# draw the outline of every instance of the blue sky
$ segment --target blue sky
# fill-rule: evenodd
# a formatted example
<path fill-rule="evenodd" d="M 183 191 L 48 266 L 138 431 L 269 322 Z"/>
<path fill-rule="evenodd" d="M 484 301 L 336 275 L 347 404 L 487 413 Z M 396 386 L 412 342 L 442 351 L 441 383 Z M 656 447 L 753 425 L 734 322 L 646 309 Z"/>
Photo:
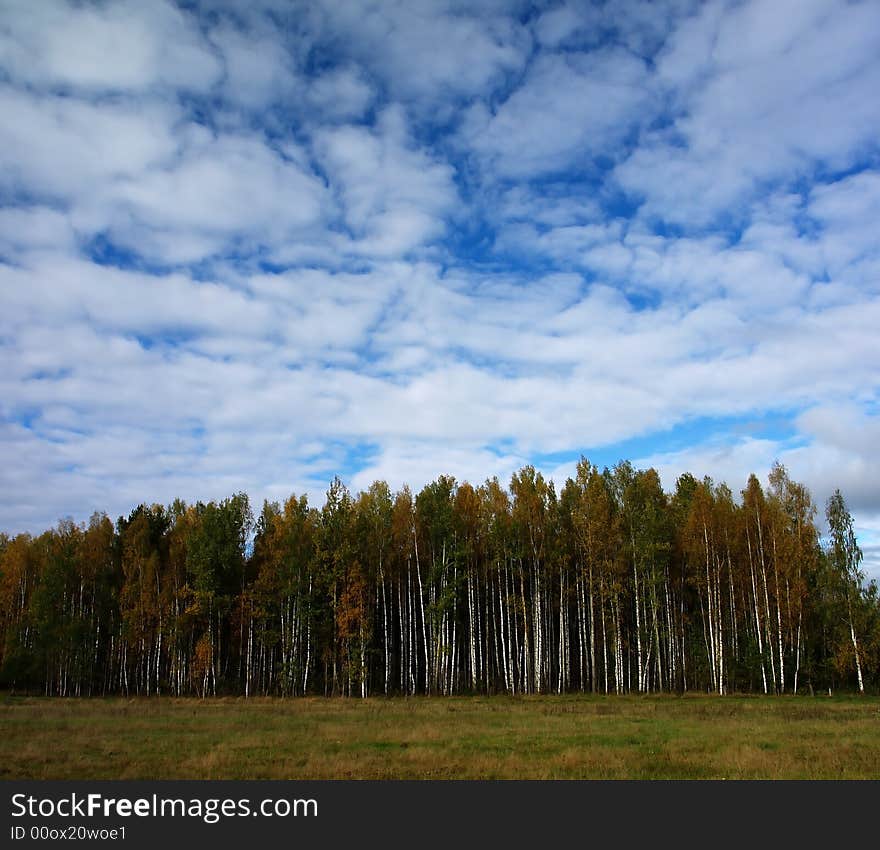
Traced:
<path fill-rule="evenodd" d="M 623 457 L 658 468 L 668 489 L 683 470 L 727 481 L 736 492 L 777 458 L 810 487 L 819 506 L 839 485 L 856 517 L 869 572 L 880 576 L 880 351 L 876 330 L 880 316 L 880 3 L 814 0 L 589 3 L 447 2 L 65 2 L 0 0 L 0 494 L 0 529 L 37 531 L 68 514 L 81 521 L 94 509 L 123 514 L 138 502 L 219 498 L 243 488 L 257 501 L 306 491 L 318 502 L 334 473 L 358 490 L 377 478 L 418 488 L 442 472 L 477 482 L 533 462 L 561 484 L 582 453 L 603 465 Z"/>

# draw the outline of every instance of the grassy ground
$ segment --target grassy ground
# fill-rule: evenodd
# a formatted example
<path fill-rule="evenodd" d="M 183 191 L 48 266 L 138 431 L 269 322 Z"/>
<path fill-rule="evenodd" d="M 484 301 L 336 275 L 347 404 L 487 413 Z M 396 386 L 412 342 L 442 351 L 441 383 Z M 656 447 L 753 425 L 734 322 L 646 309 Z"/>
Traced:
<path fill-rule="evenodd" d="M 524 698 L 304 699 L 106 699 L 74 700 L 9 697 L 0 700 L 0 779 L 25 778 L 293 778 L 304 779 L 665 778 L 880 778 L 880 698 L 644 697 L 541 696 Z"/>

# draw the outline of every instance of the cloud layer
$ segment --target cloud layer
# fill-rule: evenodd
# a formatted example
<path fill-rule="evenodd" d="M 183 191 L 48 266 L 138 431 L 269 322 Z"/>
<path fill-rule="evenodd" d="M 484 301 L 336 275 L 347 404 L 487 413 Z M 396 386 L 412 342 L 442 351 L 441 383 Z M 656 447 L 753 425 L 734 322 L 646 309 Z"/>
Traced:
<path fill-rule="evenodd" d="M 880 544 L 878 425 L 880 290 L 880 107 L 880 7 L 870 2 L 619 3 L 419 2 L 345 3 L 30 3 L 2 0 L 0 8 L 0 379 L 0 528 L 31 531 L 99 508 L 122 513 L 141 500 L 208 499 L 243 488 L 259 499 L 320 492 L 336 472 L 360 488 L 378 476 L 417 487 L 443 471 L 476 481 L 532 462 L 562 477 L 581 453 L 608 464 L 623 456 L 659 467 L 669 488 L 683 469 L 727 480 L 735 490 L 778 458 L 823 501 L 839 485 L 855 511 L 867 554 Z"/>

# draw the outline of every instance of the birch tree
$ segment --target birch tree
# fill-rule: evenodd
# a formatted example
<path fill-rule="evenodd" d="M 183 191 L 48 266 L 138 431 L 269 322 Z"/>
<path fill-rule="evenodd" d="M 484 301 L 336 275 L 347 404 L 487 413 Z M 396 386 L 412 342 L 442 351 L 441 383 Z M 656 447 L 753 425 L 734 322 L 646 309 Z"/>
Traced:
<path fill-rule="evenodd" d="M 856 539 L 852 517 L 839 490 L 835 490 L 826 507 L 826 518 L 829 526 L 830 536 L 828 551 L 829 560 L 838 581 L 850 639 L 858 689 L 859 693 L 865 693 L 860 646 L 856 626 L 856 616 L 862 597 L 864 575 L 860 569 L 863 556 Z"/>

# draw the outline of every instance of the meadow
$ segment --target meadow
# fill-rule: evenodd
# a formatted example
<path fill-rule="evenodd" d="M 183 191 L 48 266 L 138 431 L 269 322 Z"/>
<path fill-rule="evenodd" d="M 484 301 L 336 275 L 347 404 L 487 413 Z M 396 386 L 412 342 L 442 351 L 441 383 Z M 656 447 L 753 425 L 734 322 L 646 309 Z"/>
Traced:
<path fill-rule="evenodd" d="M 780 778 L 795 779 L 880 778 L 880 699 L 863 697 L 625 696 L 569 696 L 333 699 L 147 698 L 68 699 L 7 696 L 0 701 L 0 779 L 133 779 L 138 778 L 315 779 L 523 779 Z"/>

